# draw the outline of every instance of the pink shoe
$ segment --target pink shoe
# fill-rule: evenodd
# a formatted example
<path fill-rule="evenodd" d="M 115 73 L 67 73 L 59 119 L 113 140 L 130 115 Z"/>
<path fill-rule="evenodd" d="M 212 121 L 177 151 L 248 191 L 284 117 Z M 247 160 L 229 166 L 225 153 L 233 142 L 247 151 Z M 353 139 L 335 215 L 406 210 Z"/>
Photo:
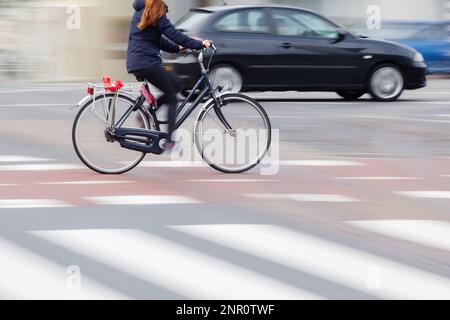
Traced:
<path fill-rule="evenodd" d="M 172 141 L 168 141 L 163 144 L 163 148 L 166 152 L 170 152 L 173 151 L 176 145 L 176 143 Z"/>

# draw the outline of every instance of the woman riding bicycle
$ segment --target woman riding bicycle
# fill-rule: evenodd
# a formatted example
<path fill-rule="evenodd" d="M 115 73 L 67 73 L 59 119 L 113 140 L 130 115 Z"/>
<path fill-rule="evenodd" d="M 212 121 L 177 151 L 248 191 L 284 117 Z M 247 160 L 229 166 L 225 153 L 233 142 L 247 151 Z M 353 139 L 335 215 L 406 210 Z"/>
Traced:
<path fill-rule="evenodd" d="M 130 30 L 129 41 L 127 55 L 127 67 L 128 73 L 135 75 L 137 79 L 141 81 L 144 79 L 163 92 L 163 96 L 158 101 L 158 107 L 167 104 L 169 108 L 168 115 L 168 140 L 163 147 L 167 150 L 171 150 L 175 146 L 172 137 L 176 121 L 177 100 L 176 96 L 179 91 L 178 87 L 175 81 L 163 67 L 160 54 L 161 50 L 171 53 L 177 53 L 181 51 L 185 48 L 198 50 L 211 47 L 211 42 L 207 40 L 202 42 L 187 36 L 177 30 L 167 17 L 168 7 L 163 0 L 135 0 L 133 6 L 136 12 L 133 17 Z"/>

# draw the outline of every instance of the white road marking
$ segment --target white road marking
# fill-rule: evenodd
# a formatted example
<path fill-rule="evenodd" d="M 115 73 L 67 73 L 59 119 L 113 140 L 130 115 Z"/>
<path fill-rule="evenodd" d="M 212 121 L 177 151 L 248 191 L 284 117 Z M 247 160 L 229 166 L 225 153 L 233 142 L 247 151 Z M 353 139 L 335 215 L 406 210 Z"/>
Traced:
<path fill-rule="evenodd" d="M 64 164 L 25 164 L 23 165 L 0 165 L 0 171 L 55 171 L 76 170 L 81 169 L 84 167 L 78 165 Z"/>
<path fill-rule="evenodd" d="M 192 299 L 220 299 L 316 299 L 320 297 L 297 288 L 200 252 L 178 243 L 161 238 L 151 234 L 136 230 L 75 230 L 71 231 L 38 231 L 33 234 L 83 255 L 112 266 L 149 282 L 155 284 Z"/>
<path fill-rule="evenodd" d="M 209 183 L 207 182 L 228 183 L 242 183 L 261 182 L 276 182 L 280 180 L 269 180 L 249 179 L 205 179 L 203 180 L 184 180 L 187 182 L 204 182 Z"/>
<path fill-rule="evenodd" d="M 403 101 L 399 101 L 400 103 L 409 104 L 422 104 L 426 105 L 431 104 L 446 105 L 450 105 L 450 101 Z M 389 102 L 388 103 L 389 105 Z"/>
<path fill-rule="evenodd" d="M 365 166 L 366 164 L 359 162 L 352 161 L 334 160 L 288 160 L 284 161 L 279 161 L 279 164 L 283 166 L 315 166 L 319 167 L 336 166 Z"/>
<path fill-rule="evenodd" d="M 284 160 L 286 161 L 270 162 L 276 164 L 283 166 L 316 166 L 320 167 L 331 166 L 365 166 L 366 164 L 360 162 L 339 160 Z M 193 162 L 185 161 L 143 161 L 140 165 L 140 167 L 149 167 L 172 168 L 179 168 L 202 167 L 208 167 L 207 163 L 197 161 Z"/>
<path fill-rule="evenodd" d="M 372 177 L 336 177 L 333 179 L 342 180 L 358 180 L 377 181 L 387 181 L 406 180 L 424 180 L 424 178 L 414 177 L 386 177 L 378 176 L 374 176 Z"/>
<path fill-rule="evenodd" d="M 419 91 L 410 91 L 407 93 L 411 94 L 415 94 L 432 95 L 450 95 L 450 93 L 446 92 L 432 91 L 427 92 Z"/>
<path fill-rule="evenodd" d="M 207 167 L 207 164 L 202 162 L 177 161 L 144 161 L 138 166 L 142 167 L 146 167 L 167 168 L 182 168 Z"/>
<path fill-rule="evenodd" d="M 323 239 L 276 226 L 260 225 L 198 225 L 196 226 L 173 226 L 174 229 L 199 238 L 255 256 L 282 264 L 295 269 L 375 296 L 388 299 L 450 299 L 450 280 L 446 278 L 400 263 Z"/>
<path fill-rule="evenodd" d="M 393 193 L 397 194 L 411 198 L 432 199 L 450 199 L 450 191 L 403 191 L 399 192 L 395 192 Z"/>
<path fill-rule="evenodd" d="M 4 105 L 0 105 L 0 107 L 22 108 L 29 108 L 36 107 L 40 108 L 45 107 L 74 107 L 77 105 L 75 104 L 2 104 Z"/>
<path fill-rule="evenodd" d="M 46 208 L 54 208 L 71 207 L 71 205 L 59 200 L 51 199 L 0 199 L 0 209 L 23 209 Z"/>
<path fill-rule="evenodd" d="M 418 122 L 439 123 L 450 123 L 450 120 L 441 120 L 425 119 L 421 118 L 401 117 L 382 116 L 368 115 L 349 115 L 346 117 L 355 118 L 369 119 L 382 120 L 405 121 Z M 450 101 L 446 104 L 450 105 Z"/>
<path fill-rule="evenodd" d="M 94 197 L 88 197 L 84 199 L 97 205 L 146 205 L 179 204 L 197 204 L 202 203 L 194 199 L 182 196 L 166 195 L 132 195 L 128 196 L 116 196 Z"/>
<path fill-rule="evenodd" d="M 249 197 L 257 199 L 266 199 L 285 200 L 289 200 L 301 202 L 324 202 L 343 203 L 360 202 L 361 200 L 345 196 L 340 195 L 328 194 L 247 194 Z"/>
<path fill-rule="evenodd" d="M 65 182 L 52 182 L 38 183 L 41 185 L 99 185 L 118 184 L 125 184 L 134 183 L 137 181 L 67 181 Z"/>
<path fill-rule="evenodd" d="M 373 232 L 400 239 L 448 251 L 450 251 L 450 223 L 443 221 L 417 220 L 372 220 L 368 221 L 349 221 L 348 224 Z"/>
<path fill-rule="evenodd" d="M 0 184 L 0 187 L 10 187 L 17 186 L 17 184 Z"/>
<path fill-rule="evenodd" d="M 9 162 L 15 163 L 20 162 L 36 162 L 53 161 L 53 159 L 40 158 L 34 157 L 25 156 L 7 155 L 0 155 L 0 163 Z"/>
<path fill-rule="evenodd" d="M 81 90 L 79 89 L 84 87 L 73 87 L 59 88 L 54 87 L 52 88 L 28 88 L 12 89 L 14 88 L 8 89 L 0 89 L 0 93 L 3 94 L 23 93 L 40 92 L 51 92 L 53 93 L 58 92 L 79 91 Z"/>
<path fill-rule="evenodd" d="M 29 299 L 52 300 L 71 299 L 128 299 L 128 297 L 114 290 L 100 284 L 81 273 L 81 287 L 77 287 L 69 286 L 70 276 L 67 272 L 68 266 L 63 266 L 23 248 L 6 240 L 0 238 L 0 261 L 2 276 L 0 276 L 0 290 L 4 296 L 2 298 L 26 300 Z"/>

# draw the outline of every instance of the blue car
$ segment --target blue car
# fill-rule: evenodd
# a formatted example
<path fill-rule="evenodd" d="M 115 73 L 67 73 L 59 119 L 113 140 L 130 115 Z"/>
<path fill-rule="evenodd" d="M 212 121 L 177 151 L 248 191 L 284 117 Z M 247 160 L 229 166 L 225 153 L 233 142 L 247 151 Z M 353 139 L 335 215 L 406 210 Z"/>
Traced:
<path fill-rule="evenodd" d="M 356 32 L 375 38 L 379 38 L 394 41 L 398 43 L 403 44 L 416 49 L 424 56 L 425 60 L 429 67 L 428 71 L 432 74 L 443 73 L 450 74 L 450 20 L 440 20 L 436 21 L 383 21 L 382 25 L 380 30 L 357 29 Z"/>

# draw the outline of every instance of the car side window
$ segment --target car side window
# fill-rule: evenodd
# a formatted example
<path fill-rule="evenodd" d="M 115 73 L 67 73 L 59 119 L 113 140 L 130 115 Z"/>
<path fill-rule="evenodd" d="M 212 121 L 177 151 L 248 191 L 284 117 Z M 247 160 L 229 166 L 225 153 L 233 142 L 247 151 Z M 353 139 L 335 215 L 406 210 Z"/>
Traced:
<path fill-rule="evenodd" d="M 230 32 L 257 33 L 269 33 L 269 26 L 266 15 L 265 10 L 261 9 L 251 9 L 249 10 L 243 10 L 232 13 L 225 16 L 218 21 L 214 26 L 217 31 Z"/>
<path fill-rule="evenodd" d="M 273 13 L 273 19 L 279 35 L 289 36 L 312 37 L 331 38 L 335 38 L 337 34 L 337 27 L 328 21 L 312 13 L 301 11 L 280 9 L 276 9 L 272 11 Z"/>

